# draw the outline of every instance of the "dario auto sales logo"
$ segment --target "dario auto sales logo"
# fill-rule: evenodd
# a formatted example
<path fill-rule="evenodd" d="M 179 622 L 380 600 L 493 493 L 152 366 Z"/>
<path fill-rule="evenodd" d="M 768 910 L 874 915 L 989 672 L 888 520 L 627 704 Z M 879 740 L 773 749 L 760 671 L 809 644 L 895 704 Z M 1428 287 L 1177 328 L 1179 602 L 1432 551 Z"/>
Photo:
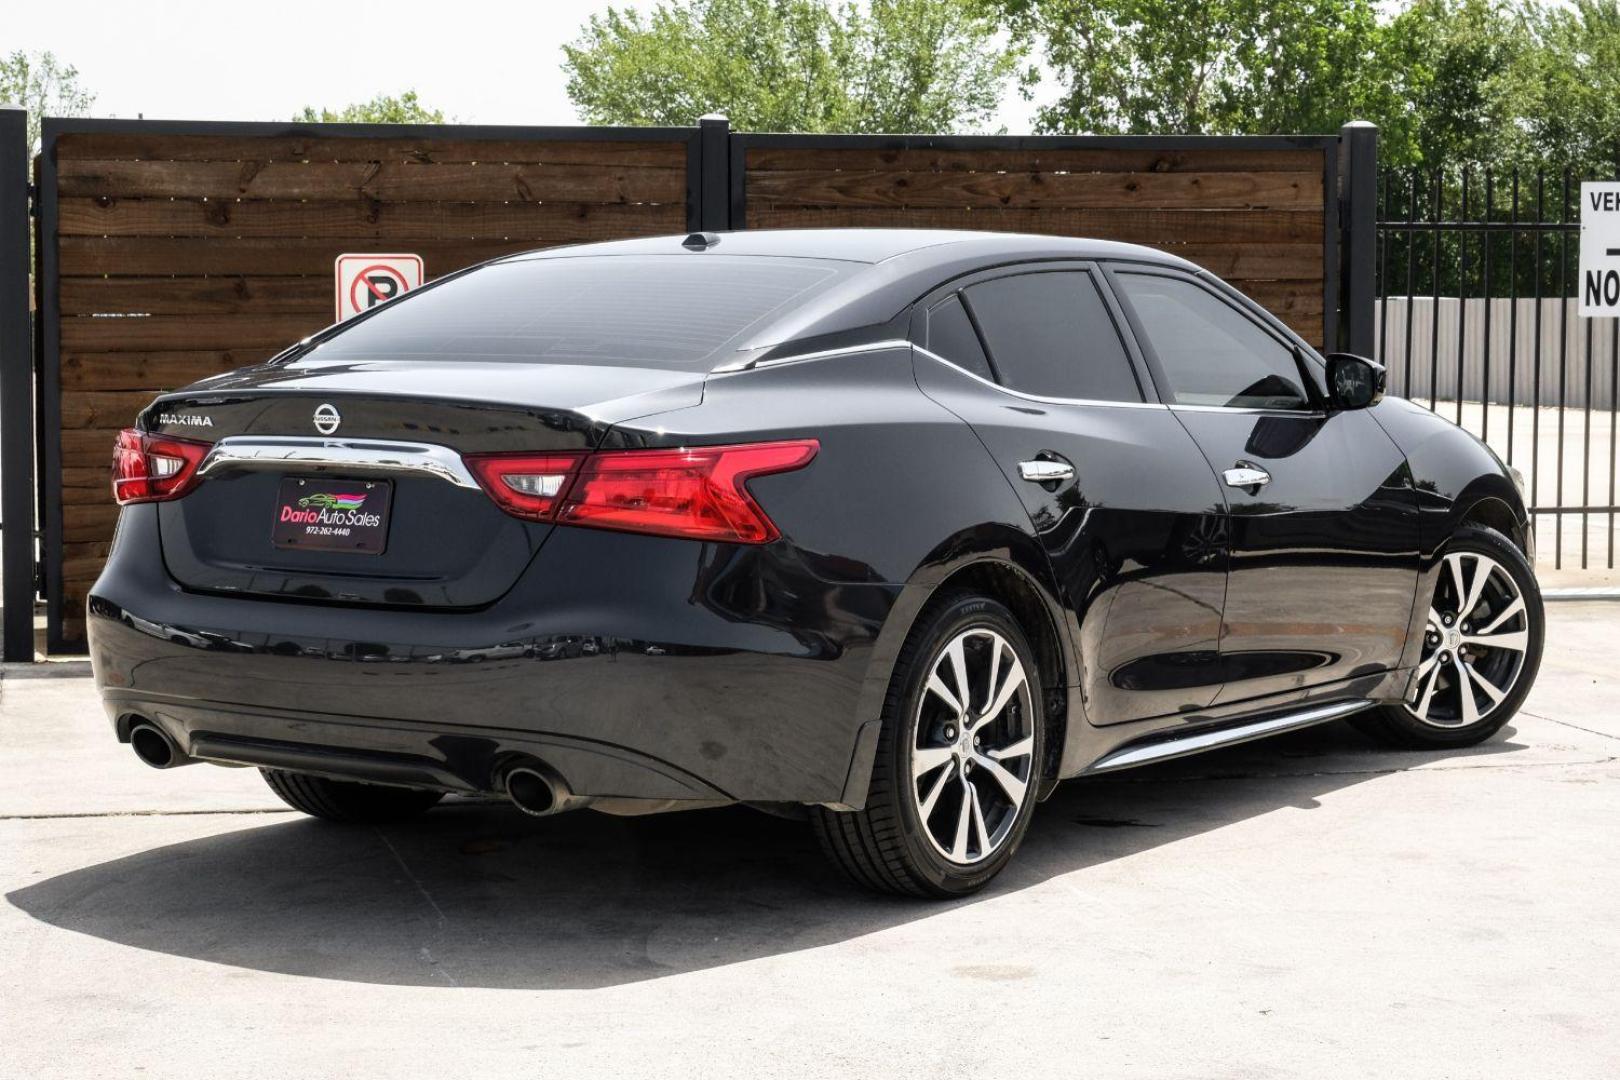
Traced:
<path fill-rule="evenodd" d="M 375 526 L 381 523 L 381 515 L 364 512 L 363 508 L 368 497 L 367 493 L 345 494 L 315 492 L 297 499 L 297 506 L 283 505 L 280 520 L 286 523 L 317 525 L 362 526 Z"/>

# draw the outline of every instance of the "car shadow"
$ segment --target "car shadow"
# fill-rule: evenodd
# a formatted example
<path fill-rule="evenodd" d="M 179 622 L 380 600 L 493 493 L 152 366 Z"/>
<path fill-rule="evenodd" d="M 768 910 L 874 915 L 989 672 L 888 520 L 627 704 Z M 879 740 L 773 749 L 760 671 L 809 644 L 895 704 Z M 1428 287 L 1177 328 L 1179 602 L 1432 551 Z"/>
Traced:
<path fill-rule="evenodd" d="M 1444 755 L 1381 752 L 1346 725 L 1336 724 L 1159 766 L 1064 784 L 1037 812 L 1030 834 L 1008 870 L 977 897 L 944 904 L 865 894 L 835 875 L 805 825 L 738 808 L 625 819 L 583 812 L 536 820 L 495 803 L 449 803 L 412 825 L 372 829 L 290 818 L 190 840 L 58 875 L 6 894 L 10 904 L 45 923 L 119 944 L 242 968 L 367 983 L 546 989 L 618 985 L 832 944 L 1021 890 L 1059 875 L 1075 875 L 1074 887 L 1085 889 L 1084 870 L 1283 808 L 1315 808 L 1322 796 L 1435 758 L 1508 754 L 1520 750 L 1510 727 L 1486 745 Z"/>

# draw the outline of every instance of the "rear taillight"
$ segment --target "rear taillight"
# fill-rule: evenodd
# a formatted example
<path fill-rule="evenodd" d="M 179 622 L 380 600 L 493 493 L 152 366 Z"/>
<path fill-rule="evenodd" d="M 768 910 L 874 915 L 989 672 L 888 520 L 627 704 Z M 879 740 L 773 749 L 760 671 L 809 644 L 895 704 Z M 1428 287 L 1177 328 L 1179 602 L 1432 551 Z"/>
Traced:
<path fill-rule="evenodd" d="M 465 461 L 485 491 L 506 512 L 517 517 L 539 521 L 552 521 L 559 498 L 572 479 L 584 455 L 580 453 L 529 454 L 502 454 L 466 455 Z"/>
<path fill-rule="evenodd" d="M 791 441 L 675 450 L 639 450 L 543 455 L 505 454 L 467 456 L 467 463 L 490 496 L 508 513 L 532 520 L 713 541 L 758 544 L 774 541 L 781 533 L 745 487 L 750 478 L 802 468 L 814 458 L 820 446 L 816 440 Z"/>
<path fill-rule="evenodd" d="M 112 469 L 112 486 L 114 497 L 120 505 L 177 499 L 193 487 L 197 478 L 197 468 L 212 447 L 211 443 L 150 434 L 134 429 L 125 429 L 117 436 Z"/>

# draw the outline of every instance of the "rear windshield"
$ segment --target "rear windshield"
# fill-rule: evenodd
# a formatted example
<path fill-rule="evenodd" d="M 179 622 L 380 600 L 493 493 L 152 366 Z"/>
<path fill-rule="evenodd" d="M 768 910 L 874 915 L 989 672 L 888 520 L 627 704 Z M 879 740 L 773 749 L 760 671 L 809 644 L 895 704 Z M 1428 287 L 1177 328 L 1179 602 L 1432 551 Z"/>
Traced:
<path fill-rule="evenodd" d="M 692 254 L 681 255 L 532 258 L 494 264 L 402 299 L 343 330 L 308 355 L 311 359 L 352 361 L 381 360 L 554 362 L 706 371 L 715 365 L 715 354 L 734 348 L 746 332 L 861 265 L 847 262 Z"/>

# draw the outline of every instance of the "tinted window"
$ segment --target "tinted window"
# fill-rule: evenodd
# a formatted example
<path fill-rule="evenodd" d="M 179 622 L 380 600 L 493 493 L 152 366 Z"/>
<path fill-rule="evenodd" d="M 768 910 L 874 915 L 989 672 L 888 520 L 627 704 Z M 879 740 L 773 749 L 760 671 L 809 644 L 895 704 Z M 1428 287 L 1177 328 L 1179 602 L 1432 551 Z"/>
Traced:
<path fill-rule="evenodd" d="M 1228 303 L 1190 280 L 1121 272 L 1119 280 L 1170 383 L 1170 400 L 1182 404 L 1261 408 L 1303 408 L 1309 405 L 1291 349 Z"/>
<path fill-rule="evenodd" d="M 993 375 L 977 334 L 958 296 L 954 295 L 930 309 L 928 323 L 928 350 L 985 379 L 992 380 Z"/>
<path fill-rule="evenodd" d="M 967 301 L 983 333 L 992 362 L 1002 382 L 1013 389 L 1038 396 L 1114 401 L 1142 401 L 1141 395 L 1116 328 L 1089 273 L 1080 271 L 1034 273 L 990 280 L 966 290 Z"/>
<path fill-rule="evenodd" d="M 322 360 L 466 360 L 638 366 L 707 371 L 715 364 L 715 354 L 750 329 L 859 265 L 829 261 L 688 255 L 640 257 L 616 256 L 527 259 L 494 264 L 400 300 L 344 330 L 318 348 L 314 355 Z"/>

